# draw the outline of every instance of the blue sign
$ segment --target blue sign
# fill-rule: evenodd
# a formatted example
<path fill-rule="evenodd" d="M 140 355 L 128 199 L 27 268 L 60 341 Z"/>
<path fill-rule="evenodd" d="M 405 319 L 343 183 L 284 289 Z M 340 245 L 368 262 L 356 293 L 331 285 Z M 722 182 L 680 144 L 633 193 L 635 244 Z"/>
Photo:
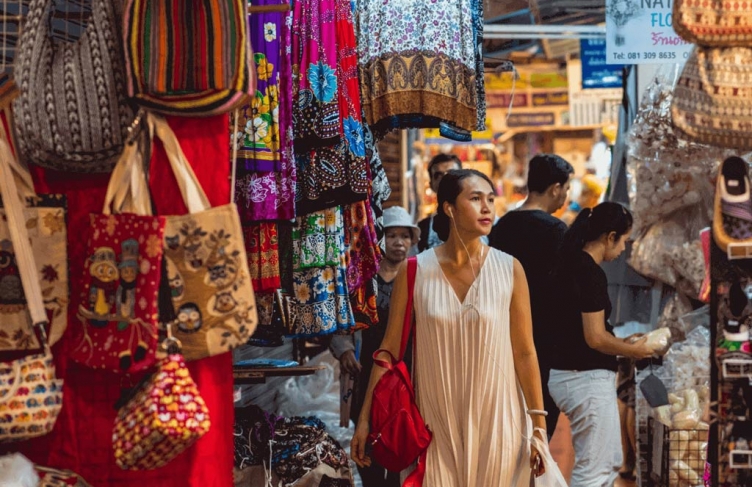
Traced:
<path fill-rule="evenodd" d="M 582 79 L 582 89 L 609 88 L 622 88 L 622 70 L 625 65 L 617 64 L 606 64 L 606 39 L 582 39 L 580 47 L 581 51 Z"/>

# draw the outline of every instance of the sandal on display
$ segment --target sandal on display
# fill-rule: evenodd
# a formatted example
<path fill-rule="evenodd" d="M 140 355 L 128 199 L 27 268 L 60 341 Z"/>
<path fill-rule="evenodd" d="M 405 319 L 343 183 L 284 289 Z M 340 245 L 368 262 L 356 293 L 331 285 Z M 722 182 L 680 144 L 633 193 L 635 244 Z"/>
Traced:
<path fill-rule="evenodd" d="M 717 244 L 724 252 L 728 252 L 731 245 L 749 244 L 752 248 L 752 193 L 750 189 L 750 181 L 747 162 L 738 157 L 729 157 L 723 162 L 718 177 L 714 208 L 713 229 L 714 238 Z"/>

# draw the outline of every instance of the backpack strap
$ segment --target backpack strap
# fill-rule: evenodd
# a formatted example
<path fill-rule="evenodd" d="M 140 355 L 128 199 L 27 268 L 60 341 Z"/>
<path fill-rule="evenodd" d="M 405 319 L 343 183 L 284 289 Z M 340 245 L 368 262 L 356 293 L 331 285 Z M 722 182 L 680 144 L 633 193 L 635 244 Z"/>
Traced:
<path fill-rule="evenodd" d="M 399 360 L 403 360 L 409 338 L 413 329 L 413 302 L 415 282 L 417 270 L 417 257 L 414 256 L 407 259 L 407 278 L 408 286 L 407 305 L 405 311 L 401 344 L 399 356 L 398 355 Z"/>

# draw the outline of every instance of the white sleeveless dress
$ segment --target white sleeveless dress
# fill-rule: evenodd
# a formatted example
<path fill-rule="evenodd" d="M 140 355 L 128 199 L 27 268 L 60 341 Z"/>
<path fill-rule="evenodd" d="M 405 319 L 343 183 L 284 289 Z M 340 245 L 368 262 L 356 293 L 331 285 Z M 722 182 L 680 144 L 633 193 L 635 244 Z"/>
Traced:
<path fill-rule="evenodd" d="M 440 267 L 435 251 L 431 249 L 419 255 L 414 295 L 414 308 L 416 319 L 416 346 L 415 383 L 418 406 L 434 437 L 428 450 L 424 487 L 526 487 L 530 486 L 529 443 L 523 436 L 529 437 L 532 429 L 514 367 L 510 333 L 510 307 L 513 285 L 513 257 L 492 248 L 464 302 L 460 301 Z"/>

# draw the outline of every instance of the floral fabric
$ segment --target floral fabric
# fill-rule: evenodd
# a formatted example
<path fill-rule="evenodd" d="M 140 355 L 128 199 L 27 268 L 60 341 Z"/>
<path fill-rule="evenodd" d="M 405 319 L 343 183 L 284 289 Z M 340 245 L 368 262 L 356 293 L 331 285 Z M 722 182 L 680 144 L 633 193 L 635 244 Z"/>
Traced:
<path fill-rule="evenodd" d="M 336 65 L 333 71 L 326 71 L 326 85 L 338 87 L 332 92 L 337 108 L 338 117 L 335 121 L 338 137 L 330 137 L 327 142 L 312 146 L 308 144 L 296 153 L 297 170 L 300 177 L 296 195 L 296 208 L 299 216 L 337 205 L 355 202 L 366 198 L 370 179 L 361 109 L 357 54 L 351 3 L 347 0 L 324 1 L 302 0 L 300 4 L 317 3 L 322 19 L 333 19 L 335 35 L 331 49 L 335 56 Z M 295 130 L 296 142 L 307 136 L 310 125 L 316 123 L 310 115 L 302 114 L 305 120 L 296 119 Z M 307 102 L 305 90 L 301 90 L 297 95 L 295 106 L 304 106 Z M 316 48 L 320 43 L 311 42 L 297 46 L 305 52 Z M 293 59 L 299 57 L 294 50 Z M 298 149 L 303 144 L 297 144 Z"/>
<path fill-rule="evenodd" d="M 293 305 L 294 311 L 293 323 L 294 337 L 307 337 L 331 334 L 337 331 L 348 330 L 354 326 L 354 319 L 350 305 L 346 277 L 345 257 L 342 253 L 340 263 L 336 266 L 329 266 L 298 271 L 293 273 L 294 301 Z"/>
<path fill-rule="evenodd" d="M 279 247 L 277 231 L 277 225 L 273 223 L 260 223 L 244 228 L 245 240 L 245 245 L 248 257 L 249 267 L 254 291 L 258 292 L 271 291 L 278 289 L 281 285 L 279 262 Z"/>
<path fill-rule="evenodd" d="M 296 149 L 301 150 L 330 145 L 337 142 L 340 138 L 341 133 L 339 125 L 340 116 L 337 98 L 339 90 L 337 75 L 335 8 L 335 0 L 302 0 L 294 2 L 293 14 L 292 35 L 293 87 L 295 100 L 293 115 Z"/>
<path fill-rule="evenodd" d="M 294 218 L 294 204 L 296 176 L 292 144 L 292 85 L 290 79 L 290 28 L 287 22 L 292 17 L 281 12 L 265 12 L 254 14 L 250 18 L 252 43 L 255 51 L 254 58 L 258 78 L 257 89 L 250 103 L 241 109 L 237 121 L 237 129 L 232 138 L 237 147 L 235 200 L 244 224 L 258 221 Z M 253 5 L 278 5 L 286 0 L 253 0 Z"/>
<path fill-rule="evenodd" d="M 334 266 L 338 265 L 341 256 L 345 250 L 343 215 L 341 207 L 335 207 L 319 212 L 313 213 L 297 219 L 293 232 L 293 269 L 298 270 L 315 267 Z"/>
<path fill-rule="evenodd" d="M 460 140 L 468 139 L 471 131 L 477 129 L 484 114 L 478 107 L 479 98 L 483 96 L 483 74 L 479 69 L 478 48 L 482 40 L 482 31 L 474 27 L 480 19 L 480 0 L 435 0 L 428 2 L 409 0 L 357 0 L 358 26 L 358 47 L 361 83 L 366 120 L 379 138 L 393 128 L 424 127 L 441 127 L 443 135 Z"/>

